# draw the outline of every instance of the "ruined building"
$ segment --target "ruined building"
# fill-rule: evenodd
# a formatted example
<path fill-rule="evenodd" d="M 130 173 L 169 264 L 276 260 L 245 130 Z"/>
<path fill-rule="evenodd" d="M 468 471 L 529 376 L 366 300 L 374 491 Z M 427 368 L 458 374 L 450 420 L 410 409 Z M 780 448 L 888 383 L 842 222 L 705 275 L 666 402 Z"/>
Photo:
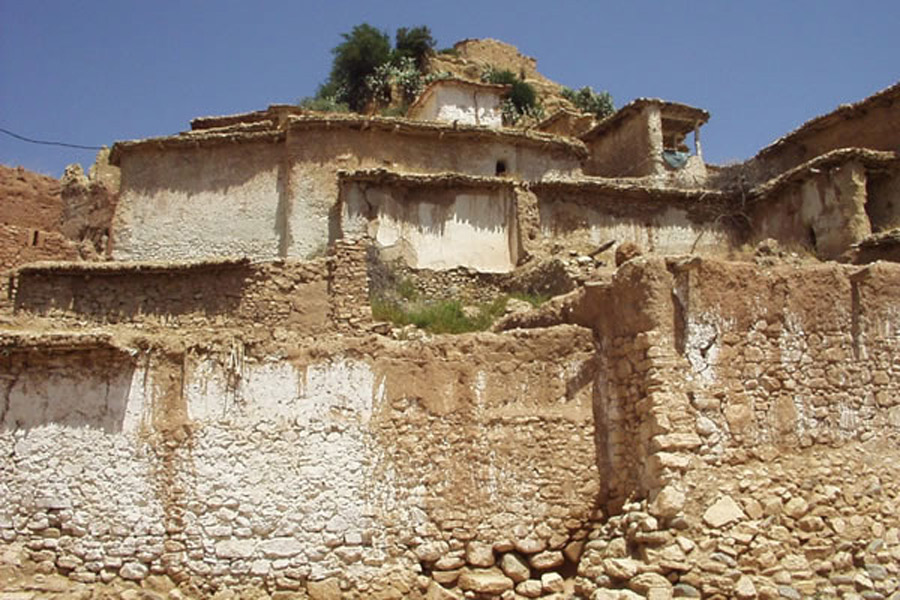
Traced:
<path fill-rule="evenodd" d="M 82 591 L 107 584 L 164 598 L 205 597 L 230 590 L 243 597 L 348 598 L 897 598 L 900 590 L 900 206 L 900 84 L 811 121 L 740 164 L 722 167 L 704 163 L 700 131 L 711 115 L 701 109 L 658 99 L 636 99 L 599 123 L 564 106 L 531 128 L 505 128 L 497 109 L 505 89 L 464 78 L 467 42 L 460 47 L 460 74 L 427 87 L 406 118 L 313 113 L 282 105 L 243 115 L 196 118 L 184 134 L 114 144 L 104 173 L 81 181 L 56 247 L 40 251 L 41 223 L 3 223 L 20 237 L 5 237 L 0 327 L 0 535 L 5 553 L 21 552 L 44 577 Z M 515 291 L 555 296 L 537 308 L 510 310 L 487 332 L 434 336 L 374 319 L 371 299 L 395 293 L 400 282 L 420 298 L 453 298 L 472 306 Z"/>

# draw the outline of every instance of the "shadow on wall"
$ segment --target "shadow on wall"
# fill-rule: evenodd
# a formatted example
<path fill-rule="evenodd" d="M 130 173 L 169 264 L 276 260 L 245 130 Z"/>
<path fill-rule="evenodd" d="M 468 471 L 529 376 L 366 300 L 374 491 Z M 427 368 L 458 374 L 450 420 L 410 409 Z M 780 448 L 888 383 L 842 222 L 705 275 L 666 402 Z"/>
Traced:
<path fill-rule="evenodd" d="M 135 366 L 128 355 L 116 349 L 98 348 L 87 351 L 51 350 L 44 348 L 29 348 L 0 355 L 0 425 L 3 431 L 27 430 L 52 424 L 67 427 L 86 427 L 100 429 L 108 433 L 117 433 L 123 430 L 135 370 Z"/>
<path fill-rule="evenodd" d="M 78 273 L 23 274 L 19 276 L 15 300 L 15 309 L 45 315 L 58 311 L 73 312 L 107 322 L 130 322 L 141 316 L 162 317 L 197 313 L 207 317 L 236 313 L 252 274 L 252 269 L 248 264 L 226 268 L 203 270 L 172 270 L 163 272 L 126 274 L 96 272 L 89 275 Z"/>
<path fill-rule="evenodd" d="M 504 190 L 488 190 L 474 189 L 467 193 L 449 189 L 439 190 L 424 188 L 402 189 L 376 188 L 349 195 L 347 210 L 349 219 L 363 219 L 368 221 L 382 219 L 414 228 L 426 235 L 444 235 L 448 222 L 462 223 L 476 231 L 502 232 L 508 230 L 513 216 L 510 195 Z"/>
<path fill-rule="evenodd" d="M 227 195 L 236 193 L 265 173 L 274 174 L 271 178 L 272 187 L 267 191 L 274 196 L 276 192 L 274 183 L 284 155 L 284 147 L 279 143 L 263 142 L 234 145 L 211 146 L 203 148 L 171 148 L 135 153 L 135 163 L 126 170 L 127 176 L 122 188 L 138 193 L 149 195 L 178 193 L 190 196 L 213 193 Z M 155 155 L 152 159 L 138 157 L 146 153 Z"/>

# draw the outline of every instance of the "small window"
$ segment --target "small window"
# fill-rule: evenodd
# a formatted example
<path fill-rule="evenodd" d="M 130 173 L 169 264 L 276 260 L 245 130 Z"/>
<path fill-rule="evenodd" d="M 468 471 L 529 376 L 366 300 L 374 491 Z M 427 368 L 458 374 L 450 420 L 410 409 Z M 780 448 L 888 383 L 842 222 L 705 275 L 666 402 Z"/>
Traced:
<path fill-rule="evenodd" d="M 495 173 L 496 176 L 503 176 L 506 174 L 507 170 L 506 162 L 503 160 L 499 160 L 496 162 Z"/>
<path fill-rule="evenodd" d="M 32 242 L 31 246 L 36 246 L 38 245 L 39 237 L 38 238 L 39 234 L 38 230 L 33 232 Z"/>

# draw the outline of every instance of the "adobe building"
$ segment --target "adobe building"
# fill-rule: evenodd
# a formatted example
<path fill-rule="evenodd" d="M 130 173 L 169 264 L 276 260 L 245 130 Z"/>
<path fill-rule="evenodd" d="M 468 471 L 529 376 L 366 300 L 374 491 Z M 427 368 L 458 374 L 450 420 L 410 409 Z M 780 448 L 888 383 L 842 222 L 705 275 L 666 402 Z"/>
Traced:
<path fill-rule="evenodd" d="M 15 266 L 0 311 L 0 554 L 9 593 L 86 594 L 110 585 L 125 596 L 420 599 L 896 597 L 900 590 L 900 475 L 900 374 L 897 324 L 900 84 L 813 121 L 742 164 L 726 168 L 704 164 L 698 133 L 709 114 L 675 102 L 639 98 L 586 131 L 574 116 L 541 131 L 496 126 L 491 88 L 448 81 L 431 87 L 408 118 L 311 113 L 283 105 L 237 116 L 196 118 L 183 134 L 115 144 L 109 159 L 122 175 L 106 260 L 45 262 Z M 413 303 L 449 299 L 476 313 L 502 299 L 508 309 L 488 330 L 450 336 L 377 320 L 373 306 L 391 294 Z M 506 300 L 521 291 L 554 296 L 536 308 Z"/>
<path fill-rule="evenodd" d="M 469 81 L 455 78 L 437 79 L 427 86 L 407 111 L 408 118 L 416 120 L 435 121 L 473 125 L 482 125 L 486 127 L 499 128 L 503 125 L 501 106 L 505 94 L 510 86 Z"/>

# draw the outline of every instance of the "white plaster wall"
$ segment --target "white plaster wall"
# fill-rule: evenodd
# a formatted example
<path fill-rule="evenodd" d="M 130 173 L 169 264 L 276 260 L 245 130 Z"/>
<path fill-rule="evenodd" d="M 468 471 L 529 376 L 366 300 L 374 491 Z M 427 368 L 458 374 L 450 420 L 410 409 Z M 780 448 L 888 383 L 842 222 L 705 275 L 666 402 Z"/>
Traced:
<path fill-rule="evenodd" d="M 480 125 L 495 128 L 502 127 L 501 99 L 497 93 L 478 92 L 468 87 L 450 87 L 444 86 L 438 88 L 426 101 L 419 112 L 418 119 L 451 122 L 457 121 L 462 124 Z"/>
<path fill-rule="evenodd" d="M 200 149 L 149 151 L 123 157 L 123 190 L 112 225 L 113 257 L 122 260 L 186 260 L 228 256 L 244 256 L 256 259 L 272 259 L 278 256 L 280 236 L 277 217 L 279 200 L 278 144 L 241 144 Z"/>
<path fill-rule="evenodd" d="M 94 574 L 119 572 L 122 567 L 144 569 L 163 554 L 165 516 L 154 455 L 138 438 L 149 422 L 148 408 L 154 390 L 143 362 L 119 361 L 93 371 L 71 361 L 71 353 L 42 360 L 41 365 L 18 373 L 5 398 L 5 412 L 0 433 L 0 539 L 7 542 L 23 539 L 38 539 L 28 547 L 52 551 L 61 565 Z"/>
<path fill-rule="evenodd" d="M 426 193 L 411 195 L 399 201 L 388 191 L 368 190 L 368 201 L 375 206 L 375 214 L 370 223 L 370 234 L 383 248 L 393 248 L 411 267 L 442 270 L 463 266 L 485 272 L 510 272 L 515 266 L 518 258 L 513 200 L 506 193 L 456 193 L 451 203 L 428 202 Z"/>
<path fill-rule="evenodd" d="M 180 480 L 191 493 L 187 503 L 196 507 L 187 514 L 190 535 L 208 546 L 221 561 L 243 560 L 256 576 L 291 565 L 315 580 L 341 574 L 351 579 L 370 577 L 395 561 L 388 554 L 383 532 L 377 518 L 388 514 L 410 526 L 410 512 L 416 503 L 407 501 L 412 490 L 376 486 L 371 476 L 379 454 L 367 427 L 374 403 L 384 394 L 367 363 L 341 357 L 303 367 L 278 359 L 233 365 L 238 374 L 205 357 L 192 357 L 188 364 L 189 377 L 185 392 L 190 417 L 202 425 L 189 454 L 193 470 L 180 472 Z M 203 570 L 206 559 L 193 562 L 192 568 Z"/>
<path fill-rule="evenodd" d="M 568 389 L 586 363 L 584 359 L 523 365 L 540 389 L 508 385 L 508 376 L 495 370 L 472 369 L 476 407 L 438 418 L 396 390 L 417 367 L 412 357 L 387 356 L 383 364 L 339 354 L 300 363 L 276 355 L 263 360 L 245 360 L 238 349 L 230 354 L 186 354 L 183 365 L 184 385 L 179 396 L 170 384 L 178 363 L 168 363 L 157 382 L 149 358 L 136 357 L 133 369 L 102 376 L 64 367 L 53 389 L 57 403 L 79 404 L 75 392 L 98 398 L 108 382 L 116 382 L 127 399 L 120 430 L 47 421 L 24 429 L 5 425 L 0 432 L 0 540 L 28 542 L 31 549 L 43 547 L 77 578 L 163 572 L 167 565 L 179 565 L 192 575 L 227 583 L 278 577 L 319 580 L 336 575 L 364 590 L 367 581 L 414 581 L 419 562 L 409 550 L 438 535 L 433 506 L 448 489 L 465 483 L 483 491 L 498 508 L 490 527 L 517 524 L 522 536 L 531 535 L 543 518 L 555 519 L 560 532 L 565 515 L 557 488 L 542 479 L 574 481 L 562 498 L 576 507 L 590 506 L 598 484 L 590 478 L 593 429 L 584 420 L 590 413 L 590 393 Z M 466 392 L 463 371 L 450 370 L 427 380 L 429 402 L 439 406 L 459 406 Z M 540 463 L 545 472 L 522 467 L 523 461 L 535 461 L 533 442 L 550 452 L 561 444 L 578 448 L 577 467 Z M 46 377 L 47 369 L 36 369 L 22 379 L 20 395 L 39 401 L 49 394 L 30 386 Z M 462 516 L 472 528 L 483 519 L 481 497 Z M 474 427 L 479 441 L 474 446 L 458 436 L 461 425 Z M 550 417 L 536 436 L 531 419 L 538 408 Z M 182 407 L 190 421 L 163 434 L 158 426 L 175 424 Z M 79 410 L 104 414 L 105 406 L 90 398 Z M 441 506 L 445 520 L 456 506 Z M 168 398 L 154 396 L 168 386 Z"/>
<path fill-rule="evenodd" d="M 670 207 L 649 219 L 627 218 L 613 215 L 582 205 L 563 206 L 555 202 L 540 203 L 541 226 L 543 235 L 550 238 L 559 235 L 564 238 L 568 235 L 586 235 L 590 244 L 597 245 L 613 240 L 619 242 L 632 242 L 646 250 L 662 254 L 677 254 L 697 252 L 709 254 L 722 254 L 731 247 L 731 237 L 727 229 L 714 223 L 697 224 L 689 219 L 686 210 Z M 560 229 L 560 222 L 569 222 L 574 214 L 579 215 L 584 227 L 573 230 Z"/>

